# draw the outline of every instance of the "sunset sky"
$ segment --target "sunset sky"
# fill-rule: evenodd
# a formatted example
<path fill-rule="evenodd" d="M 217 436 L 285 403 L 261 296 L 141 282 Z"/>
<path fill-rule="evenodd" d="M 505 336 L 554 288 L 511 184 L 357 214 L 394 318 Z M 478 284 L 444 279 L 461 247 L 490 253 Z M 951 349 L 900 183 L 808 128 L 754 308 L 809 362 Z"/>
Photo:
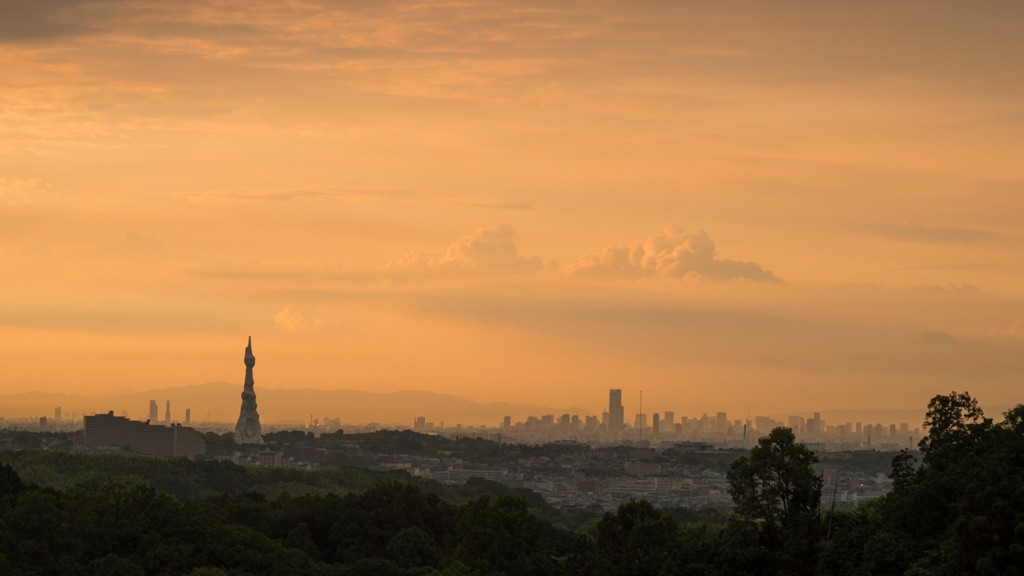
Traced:
<path fill-rule="evenodd" d="M 245 338 L 253 337 L 256 387 L 450 392 L 477 401 L 527 402 L 601 410 L 609 388 L 623 388 L 629 415 L 642 388 L 646 411 L 759 413 L 838 408 L 920 408 L 935 394 L 967 389 L 985 404 L 1024 403 L 1024 5 L 1018 2 L 801 1 L 745 2 L 437 2 L 0 0 L 0 354 L 2 393 L 37 391 L 96 394 L 222 381 L 243 383 Z"/>

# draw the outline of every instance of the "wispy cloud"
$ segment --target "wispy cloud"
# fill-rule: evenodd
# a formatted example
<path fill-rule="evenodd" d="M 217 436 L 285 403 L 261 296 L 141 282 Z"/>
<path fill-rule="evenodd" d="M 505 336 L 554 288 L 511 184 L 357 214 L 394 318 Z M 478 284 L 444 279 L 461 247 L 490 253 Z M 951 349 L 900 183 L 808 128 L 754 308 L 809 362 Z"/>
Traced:
<path fill-rule="evenodd" d="M 180 192 L 179 195 L 191 201 L 202 203 L 217 202 L 233 202 L 252 203 L 281 202 L 308 199 L 327 198 L 337 198 L 357 201 L 366 200 L 408 201 L 424 197 L 422 193 L 410 190 L 398 189 L 367 189 L 324 186 L 309 186 L 292 188 L 259 188 L 215 189 L 203 191 L 190 191 Z"/>
<path fill-rule="evenodd" d="M 962 342 L 948 333 L 936 331 L 926 331 L 920 335 L 920 339 L 930 344 L 947 345 L 959 344 Z"/>
<path fill-rule="evenodd" d="M 93 23 L 101 17 L 103 5 L 113 4 L 116 0 L 35 0 L 31 1 L 1 0 L 0 11 L 4 16 L 0 19 L 0 41 L 24 41 L 39 40 L 91 32 L 95 30 Z"/>
<path fill-rule="evenodd" d="M 194 203 L 267 203 L 325 199 L 336 199 L 358 202 L 380 201 L 389 202 L 419 203 L 458 207 L 517 212 L 536 212 L 540 209 L 530 202 L 497 199 L 493 200 L 474 198 L 454 197 L 408 189 L 394 188 L 366 188 L 335 186 L 305 186 L 288 188 L 269 188 L 247 187 L 227 189 L 223 188 L 195 191 L 184 191 L 176 194 Z M 0 187 L 4 183 L 0 179 Z"/>
<path fill-rule="evenodd" d="M 492 201 L 470 200 L 452 200 L 451 202 L 456 205 L 471 208 L 480 208 L 518 212 L 536 212 L 540 209 L 532 204 L 526 202 L 512 201 Z"/>
<path fill-rule="evenodd" d="M 876 224 L 868 227 L 869 231 L 881 236 L 904 241 L 928 243 L 964 243 L 999 240 L 1006 236 L 1002 233 L 981 229 L 957 227 L 947 227 L 910 224 Z"/>
<path fill-rule="evenodd" d="M 961 284 L 947 283 L 945 286 L 928 284 L 915 287 L 914 290 L 922 292 L 943 293 L 976 294 L 980 294 L 980 289 L 975 284 Z"/>
<path fill-rule="evenodd" d="M 20 179 L 0 178 L 0 200 L 10 205 L 16 205 L 31 204 L 36 197 L 49 191 L 51 187 L 49 183 L 40 179 Z"/>

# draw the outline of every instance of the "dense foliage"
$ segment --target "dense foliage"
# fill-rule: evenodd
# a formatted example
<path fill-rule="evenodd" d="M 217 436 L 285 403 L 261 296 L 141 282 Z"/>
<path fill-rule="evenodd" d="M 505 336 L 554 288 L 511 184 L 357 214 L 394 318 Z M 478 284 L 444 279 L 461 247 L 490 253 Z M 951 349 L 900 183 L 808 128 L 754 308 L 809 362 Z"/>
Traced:
<path fill-rule="evenodd" d="M 1006 412 L 1004 421 L 997 424 L 983 415 L 975 400 L 965 393 L 945 395 L 931 400 L 925 422 L 930 434 L 920 442 L 924 464 L 916 468 L 908 455 L 897 456 L 892 469 L 896 488 L 891 495 L 851 512 L 837 516 L 833 540 L 826 544 L 822 557 L 822 567 L 828 574 L 875 574 L 952 575 L 964 574 L 1009 575 L 1024 573 L 1024 404 Z"/>
<path fill-rule="evenodd" d="M 194 501 L 175 500 L 148 487 L 114 482 L 91 481 L 63 491 L 25 487 L 6 464 L 0 470 L 0 574 L 129 574 L 166 575 L 197 574 L 430 574 L 442 569 L 449 573 L 492 572 L 498 567 L 507 574 L 557 573 L 579 537 L 530 515 L 523 500 L 508 497 L 493 501 L 486 495 L 461 506 L 452 505 L 409 484 L 386 480 L 361 494 L 291 497 L 285 494 L 270 502 L 259 493 L 220 496 Z"/>
<path fill-rule="evenodd" d="M 126 455 L 92 455 L 53 451 L 21 451 L 17 452 L 0 452 L 0 463 L 10 464 L 25 482 L 51 488 L 67 488 L 92 480 L 113 479 L 132 484 L 142 484 L 179 499 L 193 500 L 216 495 L 236 495 L 246 492 L 259 493 L 271 500 L 286 492 L 292 495 L 322 495 L 361 492 L 382 481 L 391 480 L 414 484 L 424 491 L 438 495 L 443 501 L 459 504 L 487 495 L 497 499 L 508 495 L 524 500 L 533 514 L 561 527 L 577 531 L 597 521 L 598 514 L 584 510 L 560 510 L 551 506 L 538 494 L 528 489 L 513 489 L 499 483 L 473 477 L 463 485 L 451 485 L 412 476 L 403 471 L 376 471 L 350 466 L 328 467 L 310 471 L 306 470 L 266 467 L 242 467 L 226 461 L 192 461 L 184 459 L 168 460 Z"/>

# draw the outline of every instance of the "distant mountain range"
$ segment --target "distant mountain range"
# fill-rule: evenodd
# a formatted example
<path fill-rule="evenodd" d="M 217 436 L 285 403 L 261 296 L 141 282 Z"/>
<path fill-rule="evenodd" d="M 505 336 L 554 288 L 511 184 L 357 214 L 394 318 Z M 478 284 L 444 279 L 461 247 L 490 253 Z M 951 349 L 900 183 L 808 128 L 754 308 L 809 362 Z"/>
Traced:
<path fill-rule="evenodd" d="M 531 416 L 571 414 L 592 415 L 589 411 L 578 408 L 558 409 L 531 404 L 478 403 L 454 395 L 422 391 L 405 391 L 382 393 L 351 390 L 281 389 L 261 388 L 257 385 L 256 390 L 261 421 L 265 423 L 308 422 L 311 416 L 317 419 L 340 418 L 343 424 L 363 424 L 368 423 L 412 425 L 416 417 L 421 416 L 434 423 L 497 426 L 507 414 L 515 421 Z M 0 417 L 17 418 L 45 416 L 52 419 L 55 407 L 61 407 L 64 420 L 74 413 L 80 415 L 113 411 L 117 416 L 125 409 L 132 420 L 148 420 L 150 400 L 157 400 L 160 420 L 164 419 L 167 401 L 171 402 L 172 421 L 184 421 L 185 409 L 191 409 L 191 421 L 197 423 L 208 420 L 218 422 L 235 422 L 240 409 L 242 385 L 219 382 L 202 384 L 137 392 L 122 392 L 101 396 L 35 392 L 5 395 L 0 395 Z"/>

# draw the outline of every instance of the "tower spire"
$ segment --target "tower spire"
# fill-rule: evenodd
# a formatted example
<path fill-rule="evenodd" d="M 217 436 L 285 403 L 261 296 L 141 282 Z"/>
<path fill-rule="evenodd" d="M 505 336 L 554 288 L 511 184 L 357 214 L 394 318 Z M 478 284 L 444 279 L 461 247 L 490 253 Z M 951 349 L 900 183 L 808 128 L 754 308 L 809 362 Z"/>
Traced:
<path fill-rule="evenodd" d="M 243 391 L 241 396 L 242 402 L 239 418 L 234 433 L 235 442 L 240 444 L 247 443 L 263 443 L 254 387 L 253 370 L 255 359 L 251 349 L 251 335 L 245 350 L 244 361 L 246 368 L 246 374 Z"/>

